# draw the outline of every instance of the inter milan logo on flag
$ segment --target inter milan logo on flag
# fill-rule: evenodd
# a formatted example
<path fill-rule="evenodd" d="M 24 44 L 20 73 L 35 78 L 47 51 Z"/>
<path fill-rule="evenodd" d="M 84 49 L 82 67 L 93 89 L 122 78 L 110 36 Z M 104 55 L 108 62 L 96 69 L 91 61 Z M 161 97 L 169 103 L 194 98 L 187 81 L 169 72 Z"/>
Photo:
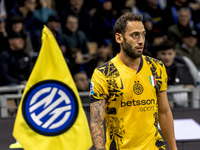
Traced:
<path fill-rule="evenodd" d="M 45 135 L 52 136 L 61 134 L 70 128 L 76 120 L 78 111 L 78 106 L 76 97 L 70 88 L 66 85 L 62 83 L 57 81 L 48 80 L 46 81 L 40 82 L 34 86 L 29 90 L 25 96 L 23 103 L 23 114 L 25 119 L 31 128 L 38 133 Z"/>
<path fill-rule="evenodd" d="M 149 80 L 151 85 L 154 86 L 156 85 L 156 81 L 155 76 L 149 76 Z"/>

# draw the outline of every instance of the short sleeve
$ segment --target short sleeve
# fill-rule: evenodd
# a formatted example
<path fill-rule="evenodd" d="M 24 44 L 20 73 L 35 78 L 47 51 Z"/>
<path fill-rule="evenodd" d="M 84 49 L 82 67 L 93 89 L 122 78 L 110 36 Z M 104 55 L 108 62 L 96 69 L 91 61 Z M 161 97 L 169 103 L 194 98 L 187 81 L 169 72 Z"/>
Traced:
<path fill-rule="evenodd" d="M 167 90 L 167 82 L 168 78 L 166 70 L 164 63 L 161 68 L 161 84 L 162 82 L 160 89 L 160 91 L 164 91 Z"/>
<path fill-rule="evenodd" d="M 108 91 L 107 82 L 105 76 L 98 70 L 96 68 L 92 76 L 90 88 L 90 102 L 93 102 L 98 100 L 107 99 L 108 97 Z"/>

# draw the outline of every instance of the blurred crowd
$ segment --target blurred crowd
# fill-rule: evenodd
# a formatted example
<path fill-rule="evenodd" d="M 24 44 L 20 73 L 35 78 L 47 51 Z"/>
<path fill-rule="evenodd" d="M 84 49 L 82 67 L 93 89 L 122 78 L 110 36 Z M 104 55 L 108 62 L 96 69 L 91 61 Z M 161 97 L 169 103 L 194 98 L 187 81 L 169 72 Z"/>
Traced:
<path fill-rule="evenodd" d="M 17 85 L 26 83 L 36 60 L 41 47 L 41 35 L 44 24 L 51 30 L 55 37 L 66 61 L 79 91 L 89 91 L 89 84 L 91 76 L 95 68 L 103 64 L 116 55 L 120 51 L 119 46 L 115 41 L 113 31 L 113 27 L 118 17 L 126 13 L 143 14 L 143 21 L 146 32 L 146 39 L 144 53 L 146 55 L 162 60 L 166 67 L 167 73 L 169 78 L 168 85 L 178 85 L 184 88 L 194 88 L 198 86 L 199 77 L 198 76 L 198 71 L 200 68 L 200 40 L 199 36 L 200 30 L 200 17 L 197 15 L 200 14 L 200 0 L 109 0 L 0 0 L 0 39 L 1 43 L 0 50 L 0 86 Z"/>

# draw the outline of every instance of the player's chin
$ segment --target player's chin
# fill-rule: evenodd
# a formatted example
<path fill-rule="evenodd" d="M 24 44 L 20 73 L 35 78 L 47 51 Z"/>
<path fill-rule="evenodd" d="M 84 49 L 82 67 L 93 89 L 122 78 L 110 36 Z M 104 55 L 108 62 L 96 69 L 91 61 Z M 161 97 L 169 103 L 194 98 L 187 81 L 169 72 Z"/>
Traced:
<path fill-rule="evenodd" d="M 137 51 L 137 55 L 141 56 L 143 52 L 143 50 L 139 51 Z"/>
<path fill-rule="evenodd" d="M 138 58 L 142 55 L 142 51 L 141 53 L 137 53 L 136 56 L 136 58 Z"/>

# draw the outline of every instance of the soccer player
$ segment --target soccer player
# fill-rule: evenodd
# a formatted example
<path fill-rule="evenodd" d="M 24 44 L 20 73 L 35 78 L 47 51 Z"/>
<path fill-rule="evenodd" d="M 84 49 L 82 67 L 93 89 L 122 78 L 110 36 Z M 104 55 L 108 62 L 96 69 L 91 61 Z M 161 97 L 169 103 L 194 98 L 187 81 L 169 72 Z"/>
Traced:
<path fill-rule="evenodd" d="M 142 16 L 128 13 L 121 16 L 116 22 L 114 28 L 116 42 L 120 44 L 120 53 L 115 57 L 103 65 L 95 69 L 91 80 L 90 95 L 90 125 L 93 142 L 95 149 L 100 150 L 107 150 L 111 149 L 124 150 L 162 150 L 166 149 L 164 142 L 158 130 L 158 122 L 166 140 L 170 150 L 176 150 L 177 148 L 174 133 L 173 117 L 169 106 L 166 92 L 167 86 L 167 76 L 165 68 L 162 62 L 153 58 L 142 55 L 145 39 L 145 35 L 146 33 L 142 21 Z M 104 118 L 106 125 L 106 137 L 104 133 Z"/>

